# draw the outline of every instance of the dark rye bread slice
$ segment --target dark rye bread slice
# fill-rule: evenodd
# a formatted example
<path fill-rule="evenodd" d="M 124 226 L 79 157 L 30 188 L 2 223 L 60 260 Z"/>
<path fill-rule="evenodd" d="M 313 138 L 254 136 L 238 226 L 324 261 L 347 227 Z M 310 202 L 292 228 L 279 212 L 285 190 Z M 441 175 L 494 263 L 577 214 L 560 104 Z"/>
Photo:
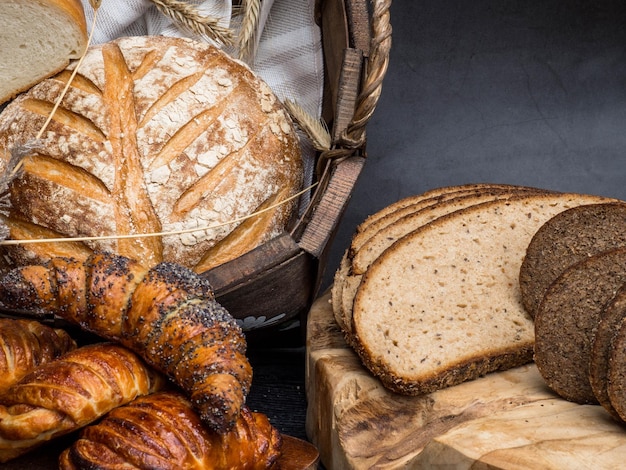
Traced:
<path fill-rule="evenodd" d="M 536 233 L 529 244 L 520 271 L 519 279 L 523 302 L 530 315 L 534 316 L 537 308 L 548 286 L 569 266 L 594 254 L 622 246 L 626 246 L 626 203 L 616 202 L 580 206 L 564 211 L 545 223 Z"/>
<path fill-rule="evenodd" d="M 524 253 L 532 236 L 542 224 L 558 213 L 571 207 L 606 200 L 596 196 L 573 194 L 534 194 L 478 204 L 439 218 L 398 240 L 372 263 L 363 277 L 354 299 L 353 322 L 353 346 L 364 364 L 387 388 L 400 393 L 412 395 L 426 393 L 495 371 L 517 366 L 532 360 L 534 337 L 533 321 L 522 306 L 517 278 Z"/>
<path fill-rule="evenodd" d="M 626 319 L 623 319 L 616 330 L 616 333 L 612 339 L 609 360 L 609 365 L 607 385 L 607 392 L 613 408 L 622 421 L 626 421 L 626 326 Z"/>
<path fill-rule="evenodd" d="M 615 294 L 626 281 L 626 248 L 619 248 L 594 255 L 567 268 L 548 288 L 534 318 L 535 328 L 535 362 L 540 373 L 549 387 L 562 397 L 570 401 L 583 404 L 596 404 L 598 401 L 590 383 L 589 374 L 592 341 L 603 311 Z"/>
<path fill-rule="evenodd" d="M 442 201 L 435 205 L 422 208 L 402 217 L 389 225 L 381 229 L 366 242 L 352 260 L 351 269 L 343 281 L 341 309 L 342 308 L 344 331 L 352 333 L 352 318 L 353 302 L 363 275 L 369 267 L 384 251 L 401 238 L 438 218 L 469 207 L 486 202 L 514 197 L 521 193 L 530 194 L 531 190 L 511 187 L 507 190 L 501 189 L 481 190 L 473 193 L 455 197 Z M 537 193 L 546 193 L 539 189 Z"/>
<path fill-rule="evenodd" d="M 599 320 L 592 340 L 589 367 L 589 379 L 592 390 L 598 402 L 613 416 L 618 419 L 622 419 L 613 406 L 608 391 L 608 387 L 609 365 L 613 339 L 622 322 L 626 317 L 626 286 L 621 286 L 615 295 L 601 311 Z M 626 356 L 621 356 L 623 361 Z"/>

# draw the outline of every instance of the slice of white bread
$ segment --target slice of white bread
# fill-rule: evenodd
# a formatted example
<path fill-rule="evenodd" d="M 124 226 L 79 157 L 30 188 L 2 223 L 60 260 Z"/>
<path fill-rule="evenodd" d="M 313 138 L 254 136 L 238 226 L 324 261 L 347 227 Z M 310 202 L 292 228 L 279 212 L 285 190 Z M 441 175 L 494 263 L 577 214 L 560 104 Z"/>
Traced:
<path fill-rule="evenodd" d="M 333 280 L 331 299 L 335 318 L 342 331 L 351 328 L 350 320 L 352 308 L 351 304 L 358 284 L 353 277 L 352 259 L 358 252 L 361 246 L 379 231 L 406 215 L 427 207 L 435 205 L 460 195 L 473 194 L 482 189 L 502 186 L 498 184 L 482 183 L 476 183 L 434 188 L 422 193 L 406 197 L 386 206 L 369 216 L 357 226 L 348 248 L 341 259 Z M 343 293 L 344 286 L 349 287 L 349 292 Z"/>
<path fill-rule="evenodd" d="M 531 194 L 478 204 L 437 219 L 403 237 L 382 253 L 365 273 L 355 296 L 353 308 L 353 345 L 365 366 L 390 389 L 400 393 L 414 395 L 429 392 L 475 378 L 486 373 L 516 366 L 532 360 L 535 325 L 521 304 L 518 276 L 523 256 L 532 236 L 544 223 L 559 212 L 578 205 L 603 202 L 609 199 L 591 195 L 562 194 Z"/>
<path fill-rule="evenodd" d="M 86 48 L 88 39 L 86 23 L 83 7 L 80 0 L 5 0 L 0 3 L 0 20 L 3 24 L 0 39 L 2 46 L 0 50 L 0 103 L 4 103 L 44 79 L 62 70 L 69 64 L 70 60 L 79 58 Z"/>

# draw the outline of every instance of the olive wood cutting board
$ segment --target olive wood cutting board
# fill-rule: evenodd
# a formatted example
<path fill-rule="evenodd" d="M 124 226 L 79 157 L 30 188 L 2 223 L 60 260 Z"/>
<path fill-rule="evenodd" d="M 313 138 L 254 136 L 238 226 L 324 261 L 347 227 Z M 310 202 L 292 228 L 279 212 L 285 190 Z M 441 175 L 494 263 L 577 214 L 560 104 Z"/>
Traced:
<path fill-rule="evenodd" d="M 328 291 L 313 303 L 307 322 L 306 381 L 308 405 L 307 416 L 307 435 L 319 450 L 321 462 L 328 469 L 488 469 L 613 469 L 624 468 L 626 456 L 626 426 L 613 420 L 601 406 L 573 404 L 560 398 L 549 390 L 533 364 L 496 373 L 430 394 L 414 397 L 403 396 L 389 391 L 363 367 L 358 357 L 346 343 L 335 321 Z"/>

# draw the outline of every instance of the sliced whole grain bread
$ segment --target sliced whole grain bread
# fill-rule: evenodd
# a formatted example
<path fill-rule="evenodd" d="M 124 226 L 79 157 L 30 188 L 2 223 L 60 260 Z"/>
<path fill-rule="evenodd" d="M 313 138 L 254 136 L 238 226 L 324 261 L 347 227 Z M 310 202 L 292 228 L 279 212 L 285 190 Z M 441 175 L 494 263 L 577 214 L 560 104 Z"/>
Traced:
<path fill-rule="evenodd" d="M 539 227 L 559 212 L 578 205 L 602 202 L 608 199 L 590 195 L 572 194 L 530 194 L 478 204 L 441 217 L 398 240 L 373 262 L 365 273 L 355 296 L 353 310 L 353 346 L 364 364 L 388 388 L 400 393 L 414 395 L 429 392 L 475 378 L 489 372 L 517 366 L 532 360 L 534 337 L 533 322 L 521 304 L 518 277 L 523 256 L 530 240 Z"/>
<path fill-rule="evenodd" d="M 361 281 L 363 275 L 369 267 L 388 247 L 401 238 L 438 218 L 469 207 L 486 202 L 501 199 L 506 199 L 520 194 L 519 188 L 510 188 L 506 190 L 478 190 L 472 193 L 442 201 L 435 205 L 422 208 L 411 213 L 399 219 L 380 230 L 365 243 L 352 259 L 351 268 L 343 280 L 341 306 L 345 331 L 350 334 L 352 330 L 352 314 L 354 298 Z M 530 194 L 530 190 L 523 190 L 525 194 Z"/>
<path fill-rule="evenodd" d="M 522 191 L 526 190 L 539 191 L 539 189 L 523 186 L 495 183 L 473 183 L 435 188 L 417 195 L 413 195 L 399 200 L 385 207 L 366 218 L 362 223 L 358 225 L 352 238 L 351 243 L 341 259 L 333 280 L 331 299 L 334 315 L 337 322 L 342 330 L 349 328 L 352 308 L 352 300 L 358 284 L 353 277 L 352 258 L 359 250 L 362 244 L 366 243 L 377 232 L 404 216 L 445 202 L 450 199 L 468 195 L 473 195 L 487 191 L 495 192 L 502 191 Z M 344 296 L 343 291 L 347 284 L 348 291 Z M 348 320 L 343 320 L 346 315 Z"/>
<path fill-rule="evenodd" d="M 534 359 L 540 373 L 549 387 L 563 398 L 570 401 L 583 404 L 597 404 L 598 400 L 590 383 L 589 374 L 592 341 L 603 310 L 618 290 L 626 281 L 626 248 L 618 248 L 591 256 L 567 268 L 550 286 L 545 293 L 534 318 L 535 328 L 535 348 Z"/>
<path fill-rule="evenodd" d="M 494 183 L 474 183 L 470 184 L 439 187 L 417 195 L 409 196 L 387 206 L 366 218 L 357 228 L 352 238 L 350 246 L 350 257 L 360 250 L 361 246 L 382 229 L 403 217 L 421 209 L 441 203 L 453 198 L 487 192 L 496 192 L 501 191 L 508 192 L 519 191 L 548 192 L 544 190 L 526 186 Z"/>
<path fill-rule="evenodd" d="M 558 214 L 543 225 L 532 238 L 521 266 L 519 278 L 523 304 L 531 316 L 535 315 L 536 310 L 548 287 L 566 268 L 591 255 L 626 245 L 626 203 L 620 202 L 602 203 L 576 207 Z"/>
<path fill-rule="evenodd" d="M 621 286 L 615 295 L 602 310 L 592 340 L 589 367 L 589 381 L 594 395 L 599 403 L 615 418 L 621 419 L 611 402 L 608 391 L 609 361 L 613 339 L 622 322 L 626 317 L 626 286 Z"/>
<path fill-rule="evenodd" d="M 458 191 L 473 191 L 477 189 L 482 189 L 485 187 L 501 186 L 500 184 L 494 183 L 469 183 L 465 184 L 436 187 L 415 195 L 411 195 L 396 201 L 382 208 L 369 216 L 360 224 L 356 227 L 355 234 L 359 233 L 371 226 L 379 220 L 395 211 L 422 201 L 428 199 L 440 197 Z"/>
<path fill-rule="evenodd" d="M 622 421 L 626 421 L 626 361 L 624 360 L 626 356 L 626 319 L 623 319 L 616 329 L 616 333 L 612 339 L 609 358 L 609 365 L 607 385 L 607 392 L 613 408 Z"/>

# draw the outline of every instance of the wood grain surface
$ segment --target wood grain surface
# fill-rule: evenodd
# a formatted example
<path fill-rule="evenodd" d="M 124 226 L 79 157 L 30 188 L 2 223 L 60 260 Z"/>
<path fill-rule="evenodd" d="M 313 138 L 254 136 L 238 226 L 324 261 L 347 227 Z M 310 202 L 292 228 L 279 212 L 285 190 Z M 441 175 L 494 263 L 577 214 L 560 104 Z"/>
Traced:
<path fill-rule="evenodd" d="M 611 469 L 624 468 L 623 457 L 626 453 L 626 426 L 613 420 L 601 406 L 574 404 L 561 399 L 549 390 L 533 364 L 498 373 L 430 394 L 414 397 L 402 396 L 389 391 L 361 365 L 359 358 L 346 344 L 333 316 L 329 291 L 314 302 L 308 318 L 306 357 L 307 427 L 308 438 L 319 448 L 322 464 L 329 469 L 492 469 Z"/>

